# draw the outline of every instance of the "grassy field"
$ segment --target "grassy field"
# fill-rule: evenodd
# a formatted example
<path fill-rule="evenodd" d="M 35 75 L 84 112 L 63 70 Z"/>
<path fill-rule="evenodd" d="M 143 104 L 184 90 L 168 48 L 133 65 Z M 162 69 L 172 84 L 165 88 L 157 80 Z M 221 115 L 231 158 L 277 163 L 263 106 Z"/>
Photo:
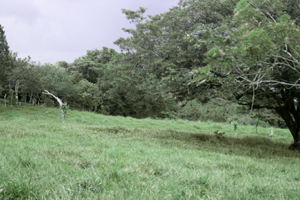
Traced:
<path fill-rule="evenodd" d="M 300 153 L 287 149 L 292 140 L 291 134 L 287 130 L 279 129 L 274 129 L 273 141 L 269 139 L 265 128 L 259 127 L 257 133 L 254 126 L 238 126 L 239 135 L 235 137 L 232 125 L 178 120 L 160 120 L 146 119 L 140 120 L 128 117 L 115 117 L 100 115 L 88 112 L 68 111 L 65 125 L 61 122 L 59 109 L 34 106 L 24 107 L 6 107 L 1 106 L 0 114 L 0 199 L 176 199 L 299 199 L 300 179 Z M 226 133 L 224 137 L 213 134 L 216 130 Z"/>

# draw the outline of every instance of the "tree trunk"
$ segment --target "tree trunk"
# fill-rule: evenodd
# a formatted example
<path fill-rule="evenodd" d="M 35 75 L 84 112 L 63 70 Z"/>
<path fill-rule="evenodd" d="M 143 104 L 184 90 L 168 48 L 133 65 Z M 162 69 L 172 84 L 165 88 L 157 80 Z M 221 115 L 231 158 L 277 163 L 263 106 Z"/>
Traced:
<path fill-rule="evenodd" d="M 5 108 L 6 106 L 6 98 L 7 94 L 5 94 L 4 98 Z"/>
<path fill-rule="evenodd" d="M 32 103 L 33 95 L 33 93 L 31 91 L 30 96 L 29 104 Z"/>
<path fill-rule="evenodd" d="M 44 90 L 46 91 L 42 93 L 45 94 L 50 95 L 56 99 L 60 106 L 61 116 L 62 114 L 61 119 L 62 117 L 62 122 L 65 123 L 65 111 L 63 110 L 63 106 L 64 106 L 60 98 L 57 97 L 51 93 L 46 90 Z"/>
<path fill-rule="evenodd" d="M 13 94 L 11 94 L 11 107 L 12 105 Z"/>
<path fill-rule="evenodd" d="M 296 110 L 294 103 L 293 105 L 294 101 L 291 106 L 286 104 L 283 106 L 275 109 L 275 110 L 282 118 L 285 122 L 293 137 L 294 141 L 294 143 L 298 143 L 300 138 L 299 136 L 300 124 L 300 110 L 298 107 Z"/>
<path fill-rule="evenodd" d="M 19 79 L 18 81 L 17 79 L 15 86 L 15 95 L 16 101 L 16 105 L 18 105 L 18 91 L 20 83 Z"/>
<path fill-rule="evenodd" d="M 61 115 L 62 121 L 64 124 L 65 122 L 65 114 L 64 110 L 60 108 L 61 113 L 62 117 Z"/>
<path fill-rule="evenodd" d="M 300 140 L 299 135 L 299 130 L 300 129 L 291 131 L 291 128 L 290 130 L 292 133 L 294 141 L 294 143 L 298 143 L 300 141 L 299 138 Z"/>

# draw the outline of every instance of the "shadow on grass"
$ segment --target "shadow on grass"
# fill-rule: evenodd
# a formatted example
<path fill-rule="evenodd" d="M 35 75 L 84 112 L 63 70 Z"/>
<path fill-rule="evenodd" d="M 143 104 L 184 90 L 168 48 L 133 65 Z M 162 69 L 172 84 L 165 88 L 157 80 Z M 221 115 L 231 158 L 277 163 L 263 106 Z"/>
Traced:
<path fill-rule="evenodd" d="M 23 199 L 38 199 L 39 193 L 38 189 L 33 186 L 29 183 L 25 183 L 16 181 L 12 181 L 10 180 L 4 181 L 0 179 L 0 183 L 4 184 L 0 190 L 0 199 L 6 200 Z"/>
<path fill-rule="evenodd" d="M 240 138 L 226 136 L 226 134 L 221 133 L 213 134 L 182 132 L 170 130 L 129 129 L 121 127 L 103 127 L 91 126 L 87 128 L 97 132 L 103 132 L 110 135 L 121 138 L 125 138 L 132 140 L 146 141 L 160 144 L 165 146 L 169 146 L 187 149 L 194 149 L 204 151 L 216 152 L 225 154 L 246 156 L 260 158 L 289 157 L 300 158 L 300 151 L 290 150 L 289 148 L 292 144 L 277 142 L 275 142 L 267 138 L 261 137 L 238 137 Z"/>
<path fill-rule="evenodd" d="M 300 152 L 298 151 L 291 150 L 288 148 L 292 145 L 285 143 L 275 142 L 267 138 L 261 137 L 247 137 L 239 138 L 224 136 L 217 134 L 212 135 L 206 134 L 202 134 L 173 132 L 172 136 L 167 139 L 170 139 L 178 139 L 194 148 L 201 150 L 210 151 L 226 154 L 230 154 L 246 156 L 261 158 L 286 157 L 291 157 L 300 158 Z M 166 139 L 168 138 L 164 137 L 162 138 Z"/>

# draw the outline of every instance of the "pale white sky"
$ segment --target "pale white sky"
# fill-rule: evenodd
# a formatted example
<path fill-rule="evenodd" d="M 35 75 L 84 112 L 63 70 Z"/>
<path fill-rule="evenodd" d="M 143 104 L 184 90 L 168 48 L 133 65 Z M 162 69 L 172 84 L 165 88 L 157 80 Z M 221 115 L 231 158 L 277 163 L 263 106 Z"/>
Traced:
<path fill-rule="evenodd" d="M 120 37 L 126 37 L 130 35 L 123 32 L 122 28 L 129 28 L 133 27 L 122 13 L 121 8 L 125 9 L 136 10 L 140 7 L 147 7 L 146 15 L 153 15 L 165 12 L 178 4 L 179 0 L 1 0 L 0 5 L 0 23 L 4 28 L 6 37 L 11 50 L 18 53 L 19 57 L 23 58 L 29 55 L 33 61 L 44 63 L 54 63 L 61 61 L 73 62 L 75 58 L 85 55 L 87 50 L 91 50 L 96 48 L 100 49 L 104 46 L 115 49 L 119 51 L 118 47 L 112 43 Z"/>

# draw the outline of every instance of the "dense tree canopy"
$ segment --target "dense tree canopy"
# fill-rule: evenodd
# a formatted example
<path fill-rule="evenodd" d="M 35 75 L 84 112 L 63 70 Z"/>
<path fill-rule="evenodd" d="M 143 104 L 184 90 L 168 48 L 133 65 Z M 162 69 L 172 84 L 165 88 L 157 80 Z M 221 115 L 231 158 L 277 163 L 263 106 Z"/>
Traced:
<path fill-rule="evenodd" d="M 135 12 L 126 10 L 122 10 L 133 22 L 137 21 L 136 29 L 122 29 L 132 35 L 132 36 L 125 39 L 121 38 L 115 42 L 121 49 L 129 59 L 126 59 L 135 67 L 141 67 L 159 79 L 160 83 L 164 85 L 164 90 L 172 93 L 172 95 L 181 100 L 199 98 L 204 91 L 202 87 L 199 87 L 192 81 L 194 77 L 190 75 L 191 71 L 206 64 L 204 55 L 210 47 L 214 41 L 211 35 L 223 37 L 224 28 L 221 24 L 229 19 L 233 14 L 233 10 L 236 0 L 220 1 L 187 1 L 181 1 L 177 7 L 173 7 L 170 11 L 159 15 L 150 16 L 146 21 L 142 14 L 146 10 L 142 8 Z M 218 29 L 218 34 L 212 33 Z"/>

